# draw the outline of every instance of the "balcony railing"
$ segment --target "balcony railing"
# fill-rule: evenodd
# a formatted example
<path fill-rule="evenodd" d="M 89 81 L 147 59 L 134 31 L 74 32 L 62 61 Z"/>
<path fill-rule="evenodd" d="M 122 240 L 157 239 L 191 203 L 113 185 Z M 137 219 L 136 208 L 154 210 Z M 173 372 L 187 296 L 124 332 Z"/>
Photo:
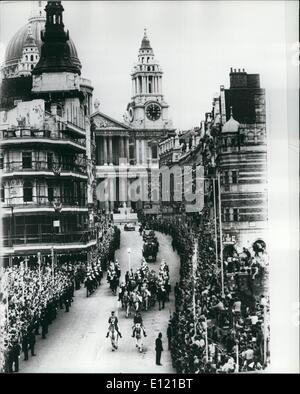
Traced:
<path fill-rule="evenodd" d="M 57 197 L 51 197 L 43 195 L 34 195 L 33 194 L 31 198 L 27 197 L 26 200 L 28 201 L 24 201 L 24 196 L 14 196 L 6 198 L 2 203 L 3 208 L 15 206 L 13 207 L 29 207 L 33 208 L 38 207 L 50 207 L 54 209 L 57 208 L 61 203 L 63 208 L 66 207 L 73 207 L 86 208 L 86 200 L 83 198 L 80 199 L 72 197 L 67 196 Z M 60 201 L 58 202 L 54 202 L 54 198 Z"/>
<path fill-rule="evenodd" d="M 49 139 L 58 141 L 63 140 L 67 140 L 77 144 L 85 148 L 85 138 L 76 138 L 70 133 L 68 133 L 64 130 L 42 130 L 26 128 L 15 128 L 13 129 L 1 130 L 1 138 L 4 140 L 13 139 L 25 141 L 29 139 Z"/>
<path fill-rule="evenodd" d="M 24 234 L 12 237 L 3 237 L 3 247 L 10 247 L 16 245 L 39 244 L 50 244 L 48 245 L 57 244 L 65 244 L 74 243 L 85 244 L 95 239 L 95 235 L 91 232 L 87 231 L 77 231 L 79 232 L 53 233 L 28 234 Z"/>
<path fill-rule="evenodd" d="M 4 173 L 18 172 L 52 171 L 56 174 L 59 169 L 59 172 L 64 172 L 64 171 L 77 173 L 85 175 L 87 174 L 86 167 L 85 165 L 74 164 L 68 163 L 52 163 L 52 164 L 47 161 L 32 161 L 30 165 L 24 165 L 23 161 L 11 161 L 4 164 L 2 168 L 0 168 Z"/>

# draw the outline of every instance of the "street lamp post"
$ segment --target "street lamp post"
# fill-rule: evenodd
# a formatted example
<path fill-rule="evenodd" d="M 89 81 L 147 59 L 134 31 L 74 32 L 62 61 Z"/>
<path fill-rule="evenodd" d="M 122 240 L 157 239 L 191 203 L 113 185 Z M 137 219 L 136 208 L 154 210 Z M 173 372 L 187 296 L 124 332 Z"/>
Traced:
<path fill-rule="evenodd" d="M 128 269 L 130 275 L 131 265 L 131 248 L 129 248 L 127 249 L 128 257 Z"/>

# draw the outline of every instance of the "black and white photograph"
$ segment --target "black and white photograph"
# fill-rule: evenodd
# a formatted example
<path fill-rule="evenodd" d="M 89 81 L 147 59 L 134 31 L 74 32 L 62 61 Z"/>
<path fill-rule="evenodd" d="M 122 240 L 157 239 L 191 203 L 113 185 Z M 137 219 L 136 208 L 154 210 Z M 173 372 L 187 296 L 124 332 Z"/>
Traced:
<path fill-rule="evenodd" d="M 0 1 L 0 214 L 1 218 L 0 269 L 0 374 L 113 374 L 104 387 L 141 391 L 144 374 L 154 376 L 147 389 L 191 389 L 193 376 L 207 374 L 244 374 L 299 373 L 299 1 L 277 1 L 15 1 Z M 135 378 L 123 385 L 121 374 L 135 374 Z M 170 377 L 162 384 L 163 375 Z"/>

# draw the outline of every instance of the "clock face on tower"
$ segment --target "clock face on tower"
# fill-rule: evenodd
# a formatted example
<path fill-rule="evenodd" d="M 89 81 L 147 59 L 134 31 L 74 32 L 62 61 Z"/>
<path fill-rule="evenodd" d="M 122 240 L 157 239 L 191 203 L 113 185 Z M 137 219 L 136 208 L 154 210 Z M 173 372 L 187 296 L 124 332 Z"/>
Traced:
<path fill-rule="evenodd" d="M 148 119 L 154 121 L 159 119 L 161 115 L 161 108 L 159 104 L 155 103 L 151 103 L 149 104 L 148 104 L 145 110 L 146 115 Z"/>

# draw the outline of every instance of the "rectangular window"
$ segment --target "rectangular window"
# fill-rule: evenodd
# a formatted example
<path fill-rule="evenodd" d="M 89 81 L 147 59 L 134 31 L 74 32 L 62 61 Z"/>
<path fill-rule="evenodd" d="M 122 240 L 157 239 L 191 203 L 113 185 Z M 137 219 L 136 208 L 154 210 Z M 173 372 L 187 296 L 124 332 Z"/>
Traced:
<path fill-rule="evenodd" d="M 32 167 L 32 152 L 22 152 L 22 165 L 23 169 L 31 169 Z"/>
<path fill-rule="evenodd" d="M 54 200 L 54 190 L 52 185 L 48 185 L 48 201 L 51 202 Z"/>
<path fill-rule="evenodd" d="M 3 185 L 1 185 L 1 194 L 0 199 L 1 197 L 1 202 L 5 202 L 5 190 Z"/>
<path fill-rule="evenodd" d="M 158 158 L 157 151 L 157 147 L 158 146 L 154 145 L 152 147 L 152 157 L 153 159 L 157 159 Z"/>
<path fill-rule="evenodd" d="M 229 191 L 230 189 L 230 185 L 229 172 L 227 171 L 225 171 L 224 176 L 224 189 L 225 191 Z"/>
<path fill-rule="evenodd" d="M 53 154 L 52 152 L 48 152 L 47 155 L 47 166 L 48 170 L 52 170 L 53 164 Z"/>
<path fill-rule="evenodd" d="M 229 184 L 229 173 L 230 172 L 226 171 L 224 173 L 224 182 L 225 184 Z"/>
<path fill-rule="evenodd" d="M 237 184 L 238 182 L 237 171 L 232 171 L 232 182 L 233 184 Z"/>
<path fill-rule="evenodd" d="M 239 222 L 239 216 L 238 209 L 233 209 L 233 221 L 237 222 L 238 220 Z"/>
<path fill-rule="evenodd" d="M 32 183 L 29 181 L 25 181 L 23 187 L 23 198 L 24 202 L 32 202 L 33 200 L 33 190 Z"/>
<path fill-rule="evenodd" d="M 230 212 L 229 208 L 226 208 L 225 211 L 225 222 L 229 222 L 230 220 Z"/>

